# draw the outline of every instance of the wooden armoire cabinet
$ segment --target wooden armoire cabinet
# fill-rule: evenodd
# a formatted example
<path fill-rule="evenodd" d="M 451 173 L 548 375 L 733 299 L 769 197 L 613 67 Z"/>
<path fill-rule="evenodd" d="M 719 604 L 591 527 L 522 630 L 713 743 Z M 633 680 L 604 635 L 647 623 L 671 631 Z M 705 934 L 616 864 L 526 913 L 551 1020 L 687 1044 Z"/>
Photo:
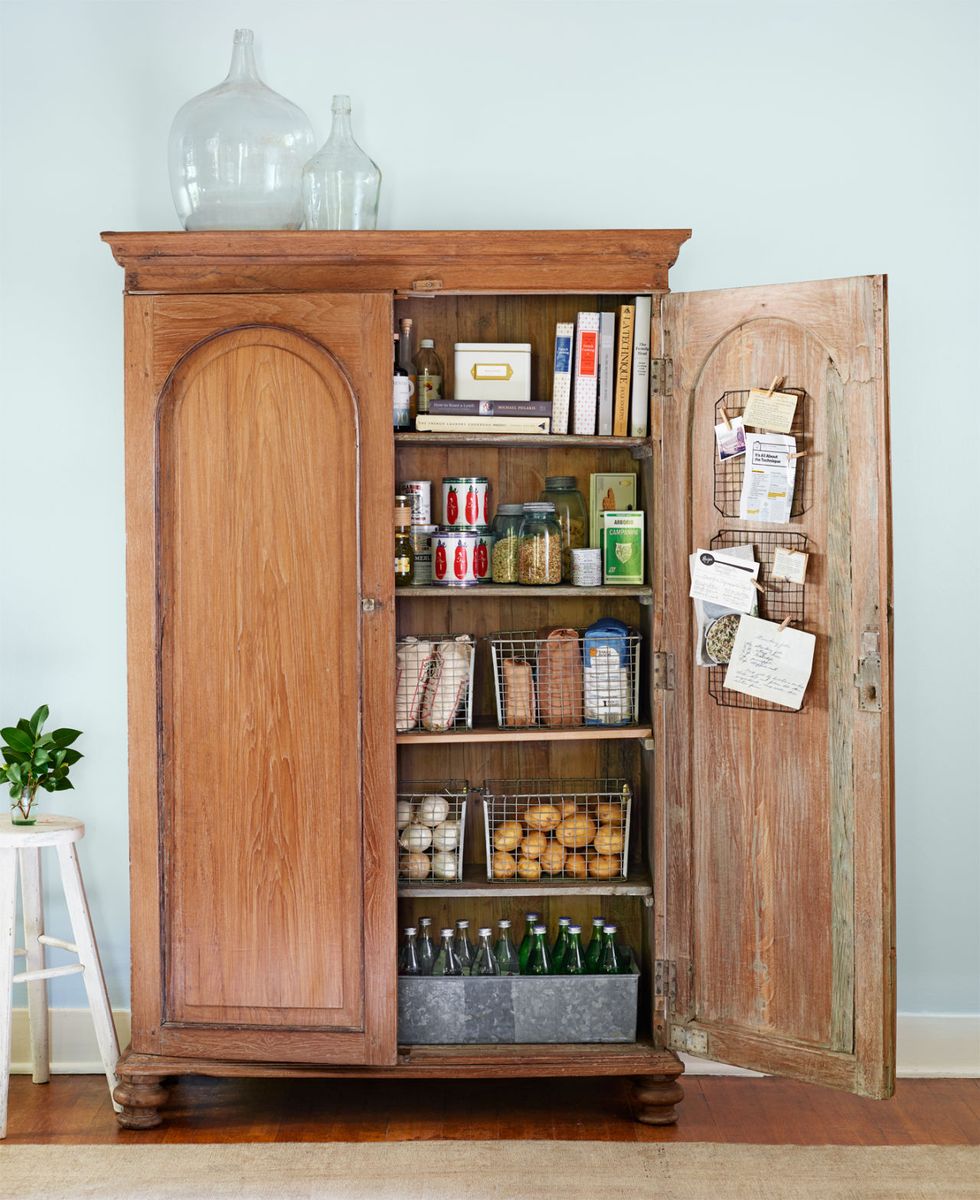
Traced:
<path fill-rule="evenodd" d="M 158 1123 L 166 1077 L 187 1074 L 404 1077 L 630 1075 L 637 1117 L 656 1124 L 675 1120 L 682 1052 L 882 1097 L 894 1086 L 894 970 L 890 540 L 885 285 L 878 276 L 672 296 L 667 275 L 689 230 L 569 232 L 105 233 L 125 276 L 126 476 L 133 993 L 132 1043 L 119 1063 L 121 1124 L 138 1129 Z M 599 904 L 624 930 L 642 970 L 636 1043 L 411 1047 L 397 1042 L 397 926 L 420 914 L 469 916 L 473 926 L 520 913 L 528 897 L 552 923 L 560 911 L 587 922 Z M 397 479 L 486 474 L 497 501 L 535 499 L 549 473 L 587 478 L 592 471 L 635 471 L 648 534 L 647 584 L 631 589 L 491 585 L 468 589 L 393 588 L 392 498 Z M 437 343 L 451 396 L 454 341 L 531 342 L 534 396 L 550 398 L 555 321 L 652 295 L 650 437 L 392 433 L 392 327 L 404 315 Z M 635 789 L 627 879 L 487 883 L 475 804 L 464 880 L 430 889 L 397 883 L 396 780 L 569 775 L 630 778 Z M 395 734 L 395 636 L 444 630 L 484 638 L 494 630 L 586 625 L 601 616 L 617 616 L 642 633 L 640 722 L 625 728 L 498 729 L 490 671 L 478 656 L 473 729 Z M 813 674 L 800 712 L 726 692 L 718 670 L 696 666 L 688 558 L 695 548 L 754 542 L 763 565 L 762 616 L 789 616 L 817 637 Z M 715 452 L 714 424 L 779 375 L 798 396 L 799 484 L 790 523 L 773 527 L 744 522 Z M 785 589 L 766 577 L 766 548 L 775 542 L 810 553 L 805 586 Z"/>

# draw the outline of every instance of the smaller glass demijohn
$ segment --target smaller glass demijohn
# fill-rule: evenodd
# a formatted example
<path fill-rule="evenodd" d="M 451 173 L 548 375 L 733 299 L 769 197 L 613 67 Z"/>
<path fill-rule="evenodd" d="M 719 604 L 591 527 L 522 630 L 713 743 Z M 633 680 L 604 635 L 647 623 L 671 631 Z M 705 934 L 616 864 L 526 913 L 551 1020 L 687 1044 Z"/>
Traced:
<path fill-rule="evenodd" d="M 303 220 L 302 170 L 316 144 L 311 122 L 297 106 L 265 85 L 257 73 L 251 29 L 235 30 L 231 67 L 226 80 L 184 104 L 174 119 L 169 138 L 169 167 L 172 195 L 180 219 L 187 230 L 299 229 Z"/>
<path fill-rule="evenodd" d="M 307 229 L 327 230 L 376 228 L 381 176 L 379 168 L 358 145 L 353 137 L 350 116 L 351 109 L 350 98 L 345 95 L 334 95 L 332 105 L 333 120 L 330 135 L 321 149 L 307 162 L 303 172 L 303 194 Z"/>

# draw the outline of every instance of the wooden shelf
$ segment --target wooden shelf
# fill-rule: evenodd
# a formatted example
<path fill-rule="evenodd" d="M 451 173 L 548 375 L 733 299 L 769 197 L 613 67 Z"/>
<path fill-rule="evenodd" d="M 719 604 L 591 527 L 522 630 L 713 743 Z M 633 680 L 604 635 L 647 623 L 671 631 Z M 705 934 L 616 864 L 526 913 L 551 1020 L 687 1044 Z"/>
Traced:
<path fill-rule="evenodd" d="M 568 728 L 535 727 L 531 728 L 500 728 L 495 724 L 483 724 L 470 729 L 460 729 L 443 732 L 413 731 L 396 735 L 396 745 L 472 743 L 542 741 L 634 740 L 650 739 L 653 733 L 651 725 L 621 726 L 588 726 Z"/>
<path fill-rule="evenodd" d="M 521 880 L 501 881 L 488 881 L 481 867 L 466 867 L 464 880 L 454 883 L 434 883 L 427 880 L 413 885 L 400 880 L 397 893 L 400 898 L 478 898 L 555 896 L 559 895 L 582 896 L 632 896 L 643 897 L 652 895 L 652 884 L 649 877 L 641 874 L 631 875 L 626 880 L 573 879 L 525 881 Z"/>
<path fill-rule="evenodd" d="M 447 599 L 488 597 L 565 598 L 600 597 L 608 599 L 624 596 L 648 600 L 652 599 L 652 588 L 648 586 L 608 586 L 586 587 L 555 585 L 542 586 L 498 584 L 485 584 L 466 587 L 429 585 L 421 586 L 406 586 L 395 591 L 395 600 L 402 600 L 426 597 Z"/>
<path fill-rule="evenodd" d="M 636 457 L 638 452 L 651 447 L 650 438 L 573 435 L 464 433 L 433 433 L 395 432 L 394 436 L 395 446 L 463 446 L 518 447 L 552 450 L 587 448 L 633 451 Z"/>

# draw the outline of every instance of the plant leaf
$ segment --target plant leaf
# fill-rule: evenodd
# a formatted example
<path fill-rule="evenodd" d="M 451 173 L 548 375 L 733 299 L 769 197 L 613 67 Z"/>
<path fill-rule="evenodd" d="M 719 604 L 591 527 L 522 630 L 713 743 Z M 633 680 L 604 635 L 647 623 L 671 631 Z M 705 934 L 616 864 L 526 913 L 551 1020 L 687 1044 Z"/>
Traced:
<path fill-rule="evenodd" d="M 10 763 L 14 762 L 21 763 L 26 761 L 29 756 L 25 753 L 7 748 L 3 748 L 2 755 L 5 762 Z"/>
<path fill-rule="evenodd" d="M 33 762 L 36 767 L 40 767 L 49 764 L 52 760 L 51 754 L 44 748 L 39 748 L 35 750 L 33 757 Z"/>
<path fill-rule="evenodd" d="M 57 759 L 59 767 L 63 761 L 65 765 L 69 766 L 74 764 L 84 757 L 79 751 L 72 749 L 68 749 L 63 751 L 58 751 L 58 755 L 64 755 L 63 759 Z"/>
<path fill-rule="evenodd" d="M 72 744 L 81 734 L 81 731 L 68 728 L 63 728 L 54 731 L 51 736 L 54 743 L 59 747 L 66 747 Z"/>
<path fill-rule="evenodd" d="M 19 799 L 23 791 L 23 786 L 17 783 L 12 783 L 10 789 L 10 797 L 15 800 Z"/>
<path fill-rule="evenodd" d="M 7 769 L 7 774 L 10 779 L 17 783 L 22 783 L 22 770 L 20 764 L 11 764 Z"/>
<path fill-rule="evenodd" d="M 30 729 L 33 734 L 36 735 L 47 719 L 49 714 L 49 709 L 47 705 L 41 705 L 32 716 L 30 720 Z"/>
<path fill-rule="evenodd" d="M 30 754 L 34 747 L 34 741 L 32 737 L 19 729 L 14 727 L 0 728 L 0 734 L 11 748 L 15 749 L 27 754 Z"/>
<path fill-rule="evenodd" d="M 29 721 L 25 718 L 20 718 L 17 723 L 17 728 L 24 732 L 33 739 L 35 731 L 31 727 Z"/>
<path fill-rule="evenodd" d="M 52 790 L 56 791 L 65 790 L 73 790 L 73 784 L 67 778 L 63 778 L 56 781 Z"/>

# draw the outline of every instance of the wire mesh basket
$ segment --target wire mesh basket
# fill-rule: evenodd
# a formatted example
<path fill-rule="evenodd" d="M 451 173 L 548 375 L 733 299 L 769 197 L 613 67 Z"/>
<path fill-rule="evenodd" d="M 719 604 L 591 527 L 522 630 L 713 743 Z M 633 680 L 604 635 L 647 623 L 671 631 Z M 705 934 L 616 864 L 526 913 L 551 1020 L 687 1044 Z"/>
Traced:
<path fill-rule="evenodd" d="M 560 628 L 545 634 L 535 631 L 498 632 L 490 635 L 498 726 L 503 727 L 542 727 L 619 726 L 637 723 L 639 707 L 639 658 L 641 635 L 618 622 L 598 622 L 586 631 Z"/>
<path fill-rule="evenodd" d="M 484 798 L 487 880 L 502 882 L 544 880 L 567 881 L 623 879 L 627 876 L 632 790 L 625 780 L 614 778 L 571 778 L 535 780 L 486 780 L 484 786 Z"/>
<path fill-rule="evenodd" d="M 469 791 L 468 782 L 460 780 L 447 781 L 404 781 L 397 792 L 398 881 L 408 885 L 452 884 L 462 879 L 467 795 Z"/>
<path fill-rule="evenodd" d="M 396 643 L 396 731 L 400 733 L 418 730 L 441 732 L 472 727 L 473 692 L 474 640 L 470 635 L 436 634 L 399 639 Z"/>

